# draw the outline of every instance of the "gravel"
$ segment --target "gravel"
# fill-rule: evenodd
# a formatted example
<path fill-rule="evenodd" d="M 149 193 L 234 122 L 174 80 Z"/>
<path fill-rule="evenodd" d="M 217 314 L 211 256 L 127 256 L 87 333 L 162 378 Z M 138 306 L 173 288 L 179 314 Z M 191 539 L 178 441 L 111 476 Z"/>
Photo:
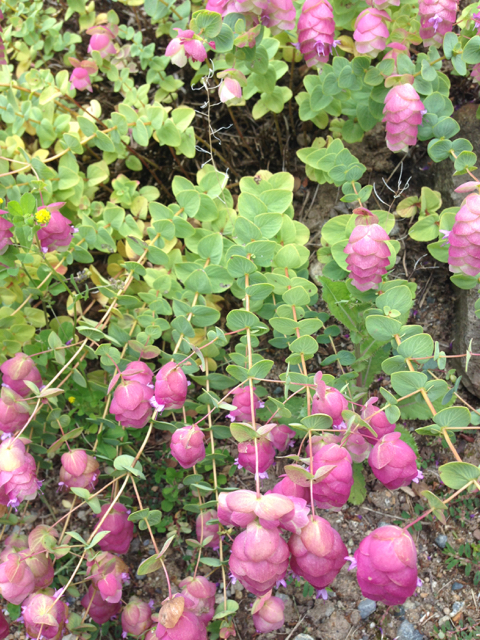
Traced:
<path fill-rule="evenodd" d="M 454 582 L 452 586 L 452 590 L 455 591 L 459 591 L 463 589 L 465 585 L 462 585 L 464 584 L 458 582 Z"/>
<path fill-rule="evenodd" d="M 462 610 L 465 604 L 463 601 L 461 602 L 458 601 L 453 604 L 452 610 L 450 614 L 450 617 L 453 617 Z"/>
<path fill-rule="evenodd" d="M 440 549 L 444 549 L 446 547 L 448 540 L 447 536 L 443 534 L 439 534 L 435 539 L 435 543 Z"/>
<path fill-rule="evenodd" d="M 364 620 L 376 610 L 376 602 L 370 599 L 364 599 L 359 603 L 358 608 L 362 619 Z"/>
<path fill-rule="evenodd" d="M 303 633 L 295 636 L 294 640 L 313 640 L 315 639 L 311 636 L 307 634 L 303 634 Z"/>
<path fill-rule="evenodd" d="M 424 635 L 417 630 L 409 621 L 405 620 L 402 623 L 399 629 L 397 638 L 400 640 L 424 640 Z"/>

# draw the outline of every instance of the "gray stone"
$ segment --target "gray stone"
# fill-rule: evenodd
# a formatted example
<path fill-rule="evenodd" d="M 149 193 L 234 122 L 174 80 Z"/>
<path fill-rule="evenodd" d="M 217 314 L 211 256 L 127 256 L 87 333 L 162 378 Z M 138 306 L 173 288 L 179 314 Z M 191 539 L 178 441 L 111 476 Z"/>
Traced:
<path fill-rule="evenodd" d="M 369 599 L 364 599 L 359 603 L 358 608 L 362 619 L 364 620 L 376 610 L 376 601 Z"/>
<path fill-rule="evenodd" d="M 301 634 L 296 635 L 293 640 L 313 640 L 315 639 L 311 636 L 310 635 L 301 633 Z"/>
<path fill-rule="evenodd" d="M 464 584 L 458 582 L 454 582 L 452 586 L 452 590 L 455 591 L 459 591 L 463 589 L 465 585 L 462 585 Z"/>
<path fill-rule="evenodd" d="M 450 617 L 453 617 L 462 610 L 465 604 L 463 601 L 461 602 L 455 602 L 453 605 L 452 610 L 450 614 Z"/>
<path fill-rule="evenodd" d="M 447 536 L 443 534 L 439 534 L 435 539 L 435 543 L 440 549 L 444 549 L 446 547 L 448 540 Z"/>
<path fill-rule="evenodd" d="M 351 627 L 351 625 L 341 612 L 335 611 L 328 620 L 319 625 L 317 635 L 322 640 L 345 640 Z"/>
<path fill-rule="evenodd" d="M 416 629 L 409 621 L 405 620 L 400 626 L 397 636 L 398 640 L 424 640 L 425 636 Z"/>
<path fill-rule="evenodd" d="M 316 599 L 314 606 L 310 610 L 308 615 L 312 622 L 318 624 L 322 619 L 330 617 L 333 613 L 335 609 L 334 605 L 330 600 Z"/>
<path fill-rule="evenodd" d="M 389 526 L 389 523 L 388 523 L 384 521 L 380 521 L 377 528 L 386 527 L 384 526 Z"/>

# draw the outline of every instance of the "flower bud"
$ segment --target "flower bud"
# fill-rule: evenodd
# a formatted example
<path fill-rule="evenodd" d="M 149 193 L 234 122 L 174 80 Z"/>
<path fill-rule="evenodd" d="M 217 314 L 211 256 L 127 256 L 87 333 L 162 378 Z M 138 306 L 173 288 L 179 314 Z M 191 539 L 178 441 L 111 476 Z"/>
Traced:
<path fill-rule="evenodd" d="M 14 357 L 6 361 L 0 366 L 0 370 L 3 375 L 3 385 L 7 386 L 14 392 L 22 397 L 26 397 L 32 393 L 25 381 L 33 382 L 38 388 L 42 385 L 42 380 L 39 372 L 32 359 L 28 356 L 22 353 L 17 353 Z"/>
<path fill-rule="evenodd" d="M 9 553 L 6 559 L 0 565 L 0 594 L 9 602 L 16 605 L 21 604 L 27 596 L 31 594 L 35 588 L 35 578 L 31 570 L 26 563 L 25 558 L 21 553 Z"/>
<path fill-rule="evenodd" d="M 243 586 L 257 596 L 261 596 L 267 593 L 277 582 L 285 577 L 288 564 L 289 551 L 287 545 L 276 528 L 267 529 L 252 521 L 246 529 L 236 537 L 232 546 L 229 561 L 230 570 L 236 579 L 240 580 Z"/>
<path fill-rule="evenodd" d="M 261 603 L 261 607 L 256 611 L 254 606 L 258 603 L 254 604 L 253 620 L 257 633 L 267 633 L 278 630 L 284 625 L 284 612 L 285 604 L 281 598 L 274 596 L 270 596 Z"/>
<path fill-rule="evenodd" d="M 323 589 L 331 584 L 345 563 L 345 557 L 348 552 L 337 531 L 324 519 L 318 516 L 311 515 L 309 524 L 302 530 L 301 534 L 295 534 L 291 536 L 288 544 L 291 554 L 291 568 L 294 573 L 304 578 L 317 589 Z"/>
<path fill-rule="evenodd" d="M 242 87 L 246 86 L 247 80 L 243 73 L 234 68 L 230 68 L 220 72 L 217 75 L 221 81 L 219 87 L 219 97 L 221 102 L 231 105 L 239 104 L 242 100 Z"/>
<path fill-rule="evenodd" d="M 410 446 L 401 440 L 401 434 L 398 432 L 393 432 L 382 437 L 373 448 L 368 460 L 370 466 L 375 477 L 389 489 L 393 490 L 403 486 L 407 486 L 413 481 L 420 477 L 416 461 L 416 454 Z"/>
<path fill-rule="evenodd" d="M 389 37 L 389 30 L 385 23 L 387 21 L 391 21 L 389 14 L 385 11 L 370 7 L 361 12 L 358 16 L 355 22 L 355 28 L 353 36 L 358 54 L 368 55 L 373 58 L 386 48 L 386 42 Z"/>
<path fill-rule="evenodd" d="M 81 604 L 88 612 L 93 621 L 98 624 L 103 624 L 118 614 L 122 607 L 121 602 L 113 603 L 108 602 L 103 599 L 99 591 L 92 585 L 90 585 L 87 592 L 81 600 Z"/>
<path fill-rule="evenodd" d="M 375 406 L 378 401 L 377 397 L 371 397 L 364 406 L 361 411 L 361 418 L 366 421 L 370 425 L 377 435 L 375 436 L 366 428 L 359 429 L 359 431 L 370 444 L 374 445 L 381 438 L 385 435 L 394 431 L 396 426 L 395 424 L 389 422 L 384 411 Z"/>
<path fill-rule="evenodd" d="M 413 85 L 407 83 L 393 86 L 388 93 L 385 99 L 384 114 L 383 121 L 386 122 L 386 142 L 387 146 L 391 151 L 398 152 L 403 152 L 408 151 L 408 147 L 417 144 L 418 126 L 422 124 L 423 115 L 425 108 L 418 94 Z M 388 234 L 384 231 L 384 236 Z"/>
<path fill-rule="evenodd" d="M 89 456 L 82 450 L 77 449 L 66 453 L 61 456 L 61 466 L 59 478 L 60 480 L 59 485 L 67 489 L 76 488 L 83 488 L 92 489 L 97 485 L 99 474 L 99 464 L 95 457 Z"/>
<path fill-rule="evenodd" d="M 417 555 L 415 545 L 411 536 L 407 530 L 393 525 L 388 525 L 376 529 L 363 540 L 354 555 L 357 565 L 357 579 L 364 597 L 383 602 L 387 605 L 402 605 L 407 598 L 413 595 L 417 586 Z"/>
<path fill-rule="evenodd" d="M 13 433 L 23 428 L 30 418 L 30 410 L 27 403 L 23 401 L 22 397 L 11 389 L 3 387 L 1 391 L 0 404 L 0 430 L 6 433 Z"/>
<path fill-rule="evenodd" d="M 22 609 L 27 634 L 32 638 L 37 638 L 56 639 L 63 636 L 62 632 L 68 615 L 68 609 L 65 603 L 60 600 L 56 600 L 54 596 L 43 594 L 33 594 L 26 600 Z"/>
<path fill-rule="evenodd" d="M 347 400 L 340 391 L 332 387 L 327 386 L 322 379 L 323 373 L 318 371 L 315 375 L 316 392 L 313 397 L 312 404 L 312 413 L 323 413 L 329 415 L 333 421 L 333 427 L 342 424 L 343 420 L 341 413 L 348 408 L 348 404 Z"/>
<path fill-rule="evenodd" d="M 327 466 L 334 466 L 333 470 L 313 485 L 313 495 L 315 500 L 315 504 L 320 508 L 328 509 L 333 507 L 340 508 L 347 502 L 353 483 L 352 461 L 350 455 L 346 449 L 336 444 L 324 445 L 313 457 L 313 472 L 315 473 L 319 468 Z"/>
<path fill-rule="evenodd" d="M 65 202 L 58 202 L 48 205 L 41 210 L 45 209 L 50 213 L 50 217 L 47 223 L 38 230 L 37 235 L 42 249 L 45 253 L 57 250 L 64 251 L 69 247 L 74 232 L 74 228 L 70 220 L 58 210 L 64 206 Z"/>
<path fill-rule="evenodd" d="M 268 434 L 268 438 L 279 452 L 283 452 L 287 450 L 293 438 L 295 438 L 295 431 L 286 425 L 276 425 Z"/>
<path fill-rule="evenodd" d="M 387 233 L 378 223 L 378 218 L 365 208 L 355 209 L 354 213 L 358 212 L 355 226 L 349 238 L 347 246 L 343 249 L 347 257 L 346 262 L 351 273 L 352 283 L 359 291 L 367 291 L 373 289 L 378 289 L 378 284 L 382 281 L 382 277 L 386 274 L 389 263 L 390 249 L 387 244 L 389 237 Z"/>
<path fill-rule="evenodd" d="M 215 598 L 216 586 L 205 577 L 201 576 L 194 577 L 187 577 L 178 584 L 182 590 L 182 594 L 185 600 L 185 608 L 194 614 L 206 625 L 213 619 L 215 608 Z"/>
<path fill-rule="evenodd" d="M 121 617 L 121 621 L 124 637 L 128 634 L 138 637 L 145 633 L 153 624 L 151 606 L 136 596 L 132 596 L 123 610 Z"/>
<path fill-rule="evenodd" d="M 308 524 L 308 518 L 310 510 L 306 499 L 294 497 L 289 497 L 294 506 L 294 511 L 287 514 L 279 519 L 279 526 L 283 529 L 295 533 L 300 534 L 301 530 Z M 265 526 L 266 522 L 262 519 L 260 522 Z"/>
<path fill-rule="evenodd" d="M 351 457 L 353 462 L 360 463 L 367 459 L 370 453 L 372 446 L 357 430 L 349 434 L 343 446 L 347 450 Z M 339 437 L 340 443 L 344 438 Z"/>
<path fill-rule="evenodd" d="M 480 195 L 477 193 L 471 193 L 465 198 L 459 210 L 455 215 L 454 225 L 448 236 L 448 256 L 449 270 L 454 273 L 463 274 L 470 276 L 477 277 L 480 272 Z"/>
<path fill-rule="evenodd" d="M 147 424 L 151 417 L 153 410 L 150 401 L 153 396 L 153 390 L 145 384 L 131 380 L 127 380 L 121 384 L 115 389 L 110 407 L 110 412 L 114 415 L 116 419 L 123 427 L 142 428 Z"/>
<path fill-rule="evenodd" d="M 177 430 L 173 433 L 170 445 L 171 452 L 173 456 L 184 469 L 188 469 L 204 460 L 205 456 L 204 434 L 196 424 L 191 426 L 186 426 Z"/>
<path fill-rule="evenodd" d="M 70 81 L 70 85 L 69 89 L 84 90 L 93 91 L 90 77 L 96 74 L 98 69 L 96 63 L 92 60 L 81 61 L 74 58 L 69 58 L 69 61 L 74 67 L 69 79 Z M 54 216 L 57 218 L 57 222 L 63 223 L 58 216 Z M 65 228 L 63 224 L 59 224 L 61 229 Z"/>
<path fill-rule="evenodd" d="M 246 469 L 252 473 L 256 474 L 256 457 L 258 451 L 258 472 L 265 477 L 266 472 L 275 463 L 275 450 L 273 445 L 267 438 L 259 438 L 256 440 L 257 446 L 257 453 L 254 442 L 244 442 L 238 443 L 238 467 Z"/>
<path fill-rule="evenodd" d="M 234 397 L 232 398 L 231 403 L 236 408 L 230 412 L 227 416 L 231 421 L 244 422 L 252 422 L 252 404 L 250 394 L 250 387 L 236 388 L 232 393 Z M 264 406 L 263 404 L 255 393 L 253 393 L 253 405 L 255 411 Z"/>
<path fill-rule="evenodd" d="M 155 398 L 158 405 L 162 405 L 165 410 L 173 410 L 182 408 L 185 403 L 187 395 L 188 382 L 183 369 L 174 362 L 170 362 L 161 367 L 156 375 L 155 390 Z"/>
<path fill-rule="evenodd" d="M 0 255 L 3 255 L 6 251 L 9 245 L 13 244 L 12 243 L 13 234 L 11 230 L 14 225 L 7 219 L 8 212 L 4 210 L 0 210 Z"/>
<path fill-rule="evenodd" d="M 303 4 L 297 26 L 299 47 L 301 52 L 304 56 L 307 66 L 318 66 L 328 62 L 334 43 L 335 22 L 332 7 L 328 0 L 306 0 Z"/>
<path fill-rule="evenodd" d="M 219 527 L 218 523 L 208 524 L 209 521 L 218 519 L 217 511 L 215 509 L 211 509 L 201 512 L 196 519 L 196 531 L 197 539 L 200 543 L 210 537 L 213 538 L 205 545 L 215 550 L 219 548 L 219 543 L 220 539 L 219 534 Z"/>
<path fill-rule="evenodd" d="M 98 546 L 104 551 L 120 554 L 124 554 L 128 552 L 133 536 L 134 524 L 128 520 L 129 511 L 123 504 L 116 502 L 98 530 L 99 532 L 104 531 L 110 531 L 107 535 L 99 541 Z M 109 504 L 102 505 L 101 512 L 96 516 L 101 520 L 109 507 Z"/>
<path fill-rule="evenodd" d="M 115 55 L 117 51 L 113 42 L 118 32 L 118 27 L 115 25 L 110 25 L 107 27 L 103 25 L 97 25 L 86 30 L 86 34 L 91 36 L 87 51 L 89 53 L 95 51 L 99 53 L 102 58 L 105 58 L 109 54 Z"/>
<path fill-rule="evenodd" d="M 207 56 L 204 44 L 199 40 L 195 39 L 195 34 L 193 30 L 183 30 L 179 28 L 174 28 L 177 32 L 177 37 L 171 40 L 165 51 L 165 55 L 171 58 L 172 63 L 180 67 L 184 67 L 189 59 L 204 62 Z"/>

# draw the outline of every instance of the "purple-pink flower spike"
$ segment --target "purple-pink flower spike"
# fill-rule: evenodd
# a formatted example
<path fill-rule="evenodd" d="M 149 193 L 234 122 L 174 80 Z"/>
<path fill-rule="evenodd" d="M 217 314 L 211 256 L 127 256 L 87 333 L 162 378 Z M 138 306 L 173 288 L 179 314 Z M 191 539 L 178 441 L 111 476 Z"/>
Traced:
<path fill-rule="evenodd" d="M 421 25 L 419 34 L 423 41 L 424 46 L 427 48 L 433 45 L 437 47 L 442 45 L 445 34 L 451 32 L 456 21 L 456 17 L 458 8 L 458 0 L 420 0 L 419 5 L 419 14 Z"/>
<path fill-rule="evenodd" d="M 383 120 L 386 124 L 386 142 L 387 146 L 391 151 L 398 152 L 403 152 L 407 151 L 409 146 L 415 145 L 417 142 L 418 126 L 422 124 L 423 115 L 426 111 L 424 106 L 420 98 L 413 85 L 407 83 L 397 85 L 391 88 L 386 97 L 383 113 Z"/>
<path fill-rule="evenodd" d="M 291 536 L 288 544 L 291 554 L 290 566 L 294 573 L 304 578 L 317 589 L 323 589 L 331 584 L 344 564 L 347 553 L 347 549 L 338 532 L 332 527 L 328 521 L 318 516 L 311 515 L 309 524 L 302 531 L 300 535 L 295 534 Z"/>
<path fill-rule="evenodd" d="M 238 466 L 246 469 L 252 473 L 256 474 L 256 456 L 258 452 L 258 472 L 262 474 L 266 473 L 270 467 L 275 463 L 275 449 L 271 441 L 264 438 L 257 439 L 257 450 L 254 442 L 243 442 L 238 444 Z"/>
<path fill-rule="evenodd" d="M 389 422 L 384 411 L 375 406 L 378 401 L 378 397 L 371 397 L 362 408 L 361 413 L 361 418 L 365 421 L 372 427 L 376 434 L 376 437 L 366 428 L 362 428 L 359 432 L 367 441 L 373 445 L 386 434 L 391 433 L 395 430 L 395 424 Z"/>
<path fill-rule="evenodd" d="M 115 389 L 109 411 L 114 415 L 116 420 L 124 427 L 137 428 L 143 428 L 149 421 L 153 413 L 153 409 L 150 401 L 153 396 L 153 390 L 151 387 L 134 380 L 126 380 Z"/>
<path fill-rule="evenodd" d="M 386 42 L 390 34 L 385 22 L 391 21 L 389 14 L 385 11 L 377 9 L 373 7 L 369 7 L 361 12 L 358 16 L 355 22 L 355 28 L 353 36 L 356 48 L 359 54 L 367 55 L 374 58 L 382 51 L 386 48 Z"/>
<path fill-rule="evenodd" d="M 417 586 L 417 555 L 414 542 L 408 530 L 391 525 L 378 528 L 366 537 L 360 544 L 354 555 L 357 565 L 357 579 L 364 597 L 383 602 L 387 605 L 402 605 L 407 598 L 413 595 Z"/>
<path fill-rule="evenodd" d="M 244 422 L 248 422 L 252 421 L 252 407 L 250 391 L 250 387 L 243 387 L 241 388 L 233 389 L 231 403 L 235 408 L 227 416 L 231 421 Z M 253 393 L 253 406 L 255 411 L 263 407 L 263 404 L 255 393 Z"/>
<path fill-rule="evenodd" d="M 448 237 L 448 254 L 449 270 L 454 273 L 462 273 L 466 275 L 475 277 L 479 275 L 480 271 L 480 195 L 477 193 L 471 193 L 465 199 L 455 217 L 455 221 L 451 232 Z"/>
<path fill-rule="evenodd" d="M 136 596 L 132 596 L 122 612 L 121 621 L 123 631 L 134 636 L 140 636 L 153 626 L 152 611 L 148 603 L 142 600 Z"/>
<path fill-rule="evenodd" d="M 334 39 L 335 25 L 332 6 L 328 0 L 306 0 L 302 7 L 297 27 L 299 47 L 302 54 L 308 67 L 321 65 L 327 62 L 331 53 L 334 43 Z"/>
<path fill-rule="evenodd" d="M 418 477 L 419 472 L 417 468 L 416 457 L 415 453 L 410 446 L 401 440 L 401 434 L 398 432 L 393 432 L 382 437 L 374 446 L 368 460 L 370 466 L 376 478 L 389 489 L 397 489 L 400 487 L 408 485 Z"/>
<path fill-rule="evenodd" d="M 352 459 L 347 450 L 337 444 L 332 443 L 324 446 L 317 451 L 313 458 L 313 474 L 320 468 L 326 466 L 334 466 L 335 468 L 318 482 L 313 484 L 313 495 L 316 505 L 320 508 L 325 509 L 342 507 L 348 500 L 353 484 Z"/>
<path fill-rule="evenodd" d="M 37 236 L 43 251 L 48 252 L 59 250 L 65 251 L 70 245 L 74 231 L 74 228 L 70 220 L 58 210 L 64 206 L 65 202 L 57 202 L 38 209 L 46 209 L 50 214 L 50 218 L 47 224 L 41 227 L 37 233 Z"/>
<path fill-rule="evenodd" d="M 267 633 L 281 629 L 284 624 L 284 614 L 285 602 L 280 598 L 275 596 L 271 596 L 264 600 L 260 609 L 253 614 L 253 620 L 257 633 Z"/>
<path fill-rule="evenodd" d="M 113 507 L 102 523 L 98 531 L 109 531 L 109 533 L 99 541 L 98 546 L 104 551 L 120 554 L 124 554 L 128 552 L 133 536 L 134 524 L 128 520 L 129 512 L 123 503 L 115 503 Z M 102 507 L 101 512 L 96 516 L 100 519 L 102 519 L 110 505 L 105 503 Z"/>
<path fill-rule="evenodd" d="M 42 378 L 33 360 L 27 355 L 20 352 L 16 354 L 13 358 L 7 360 L 0 366 L 0 370 L 3 375 L 2 380 L 2 384 L 8 387 L 20 396 L 25 397 L 33 393 L 25 383 L 25 381 L 33 382 L 39 388 L 42 384 Z"/>
<path fill-rule="evenodd" d="M 349 238 L 348 243 L 344 250 L 347 255 L 346 261 L 349 268 L 353 284 L 359 291 L 367 291 L 371 289 L 378 289 L 379 284 L 386 273 L 389 262 L 390 250 L 387 244 L 389 237 L 387 233 L 378 223 L 378 218 L 366 209 L 360 208 L 353 211 L 357 214 L 356 225 Z"/>
<path fill-rule="evenodd" d="M 220 540 L 218 523 L 207 524 L 211 520 L 216 520 L 218 516 L 216 509 L 210 509 L 201 512 L 196 519 L 196 531 L 197 539 L 200 543 L 210 537 L 213 538 L 205 545 L 215 550 L 219 548 Z"/>
<path fill-rule="evenodd" d="M 312 413 L 323 413 L 329 415 L 332 419 L 334 427 L 342 424 L 343 420 L 341 413 L 348 408 L 348 402 L 341 392 L 334 388 L 327 385 L 322 379 L 323 372 L 316 372 L 314 379 L 316 386 L 316 391 L 313 397 L 312 404 Z"/>

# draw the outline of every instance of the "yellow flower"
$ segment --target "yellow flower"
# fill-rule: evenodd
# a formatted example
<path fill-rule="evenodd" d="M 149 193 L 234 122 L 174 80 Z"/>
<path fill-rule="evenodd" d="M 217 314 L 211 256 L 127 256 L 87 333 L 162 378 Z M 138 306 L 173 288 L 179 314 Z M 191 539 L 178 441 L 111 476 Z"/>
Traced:
<path fill-rule="evenodd" d="M 4 203 L 2 202 L 4 202 L 2 198 L 0 198 L 0 205 Z"/>
<path fill-rule="evenodd" d="M 75 397 L 71 396 L 68 398 L 68 402 L 71 404 L 73 404 L 75 400 Z"/>
<path fill-rule="evenodd" d="M 37 222 L 41 224 L 45 224 L 49 222 L 51 215 L 47 208 L 46 210 L 44 207 L 44 209 L 38 210 L 35 215 L 35 218 Z"/>

